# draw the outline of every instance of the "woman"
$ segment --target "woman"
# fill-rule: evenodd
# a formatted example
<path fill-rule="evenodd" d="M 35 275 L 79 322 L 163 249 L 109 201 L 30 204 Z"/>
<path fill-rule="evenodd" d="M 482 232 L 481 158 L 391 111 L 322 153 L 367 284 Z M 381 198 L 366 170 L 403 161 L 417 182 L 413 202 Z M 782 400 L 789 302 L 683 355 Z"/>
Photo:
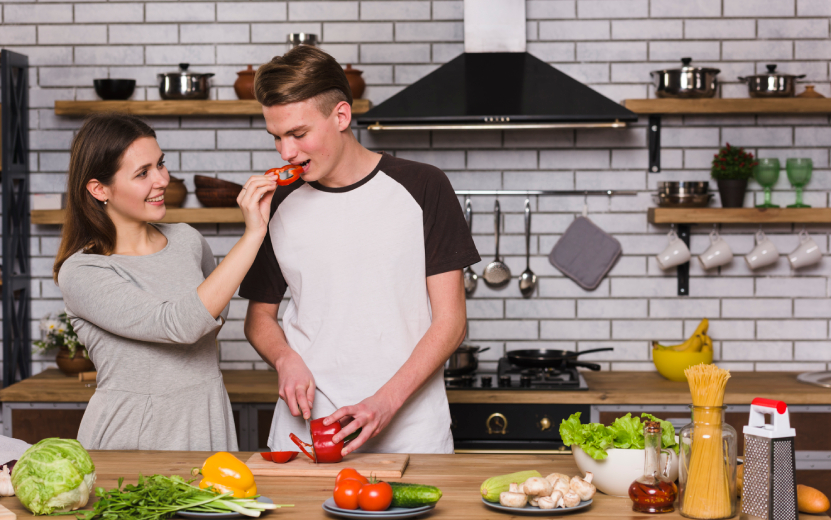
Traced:
<path fill-rule="evenodd" d="M 165 216 L 164 193 L 170 178 L 153 130 L 139 119 L 126 115 L 106 114 L 89 117 L 73 140 L 67 186 L 67 208 L 61 244 L 54 266 L 54 277 L 62 292 L 71 321 L 97 369 L 97 389 L 86 409 L 77 438 L 86 449 L 236 451 L 238 447 L 230 402 L 219 370 L 216 335 L 224 320 L 225 309 L 253 261 L 267 231 L 270 202 L 276 186 L 274 179 L 252 175 L 237 198 L 245 220 L 244 235 L 217 267 L 210 247 L 198 231 L 185 224 L 155 224 Z"/>

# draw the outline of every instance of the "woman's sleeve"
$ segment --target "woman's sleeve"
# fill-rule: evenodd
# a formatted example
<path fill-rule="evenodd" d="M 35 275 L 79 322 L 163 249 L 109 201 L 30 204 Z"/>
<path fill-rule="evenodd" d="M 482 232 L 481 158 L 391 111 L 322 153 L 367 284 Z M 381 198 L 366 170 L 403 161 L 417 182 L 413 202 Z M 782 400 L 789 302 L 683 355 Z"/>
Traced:
<path fill-rule="evenodd" d="M 88 262 L 64 265 L 59 274 L 59 283 L 67 308 L 75 315 L 113 334 L 131 339 L 156 343 L 191 344 L 220 326 L 220 320 L 212 317 L 202 302 L 195 288 L 175 300 L 162 300 L 136 286 L 116 273 L 111 267 Z"/>
<path fill-rule="evenodd" d="M 205 279 L 214 271 L 217 265 L 210 246 L 204 236 L 197 232 L 201 241 L 202 252 L 201 263 L 202 272 Z M 224 323 L 227 319 L 230 307 L 230 302 L 228 303 L 220 314 Z"/>

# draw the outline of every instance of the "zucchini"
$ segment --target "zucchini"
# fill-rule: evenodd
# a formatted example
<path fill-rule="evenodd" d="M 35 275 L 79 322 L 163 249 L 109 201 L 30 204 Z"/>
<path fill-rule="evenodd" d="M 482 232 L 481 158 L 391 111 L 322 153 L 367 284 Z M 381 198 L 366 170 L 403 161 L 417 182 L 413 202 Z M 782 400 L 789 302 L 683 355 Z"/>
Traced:
<path fill-rule="evenodd" d="M 393 491 L 393 497 L 391 507 L 395 507 L 412 508 L 435 504 L 442 497 L 442 493 L 439 488 L 432 486 L 408 483 L 390 482 L 389 483 Z"/>
<path fill-rule="evenodd" d="M 516 483 L 520 485 L 525 482 L 528 478 L 535 477 L 542 477 L 538 471 L 533 470 L 523 471 L 510 474 L 492 477 L 483 482 L 480 488 L 481 495 L 486 501 L 493 502 L 499 502 L 499 497 L 502 492 L 508 491 L 511 483 Z"/>

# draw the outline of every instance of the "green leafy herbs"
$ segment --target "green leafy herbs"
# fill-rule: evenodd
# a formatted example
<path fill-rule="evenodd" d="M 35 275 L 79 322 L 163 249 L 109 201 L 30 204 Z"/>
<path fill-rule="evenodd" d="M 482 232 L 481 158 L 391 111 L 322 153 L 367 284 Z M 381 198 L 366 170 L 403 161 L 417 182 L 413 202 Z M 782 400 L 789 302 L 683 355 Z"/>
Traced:
<path fill-rule="evenodd" d="M 224 513 L 237 512 L 246 516 L 259 517 L 262 511 L 291 506 L 257 502 L 256 497 L 248 498 L 234 498 L 231 492 L 222 494 L 209 489 L 201 489 L 192 485 L 193 480 L 185 480 L 179 476 L 154 475 L 149 477 L 140 476 L 136 485 L 123 485 L 123 478 L 119 479 L 117 488 L 107 491 L 100 487 L 96 489 L 96 494 L 99 498 L 92 511 L 81 511 L 58 513 L 62 515 L 75 515 L 80 520 L 161 520 L 173 517 L 178 511 L 186 509 L 190 511 L 205 513 Z"/>
<path fill-rule="evenodd" d="M 563 443 L 570 446 L 576 445 L 593 458 L 597 460 L 604 460 L 608 455 L 606 450 L 610 448 L 623 449 L 644 449 L 643 423 L 640 419 L 660 422 L 662 429 L 662 448 L 672 448 L 677 454 L 678 446 L 675 440 L 675 431 L 671 423 L 659 419 L 648 413 L 643 413 L 640 418 L 628 414 L 623 417 L 618 418 L 608 427 L 598 423 L 582 424 L 580 420 L 581 413 L 577 412 L 561 422 L 559 430 Z"/>

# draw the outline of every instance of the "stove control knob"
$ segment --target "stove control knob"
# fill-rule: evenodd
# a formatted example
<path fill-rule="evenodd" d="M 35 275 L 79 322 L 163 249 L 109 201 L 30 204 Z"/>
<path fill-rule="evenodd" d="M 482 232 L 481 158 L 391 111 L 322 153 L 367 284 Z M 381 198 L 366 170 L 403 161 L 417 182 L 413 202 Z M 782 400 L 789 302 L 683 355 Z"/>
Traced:
<path fill-rule="evenodd" d="M 523 375 L 520 379 L 520 387 L 524 387 L 528 388 L 532 386 L 532 378 L 531 376 Z"/>
<path fill-rule="evenodd" d="M 492 385 L 492 377 L 490 376 L 482 376 L 481 379 L 481 386 L 485 388 L 490 388 Z"/>
<path fill-rule="evenodd" d="M 504 376 L 499 376 L 498 386 L 501 387 L 510 387 L 511 385 L 511 380 L 510 376 L 506 375 L 502 375 Z"/>
<path fill-rule="evenodd" d="M 538 425 L 541 431 L 545 431 L 551 428 L 551 423 L 549 418 L 548 417 L 544 417 L 539 421 Z"/>

